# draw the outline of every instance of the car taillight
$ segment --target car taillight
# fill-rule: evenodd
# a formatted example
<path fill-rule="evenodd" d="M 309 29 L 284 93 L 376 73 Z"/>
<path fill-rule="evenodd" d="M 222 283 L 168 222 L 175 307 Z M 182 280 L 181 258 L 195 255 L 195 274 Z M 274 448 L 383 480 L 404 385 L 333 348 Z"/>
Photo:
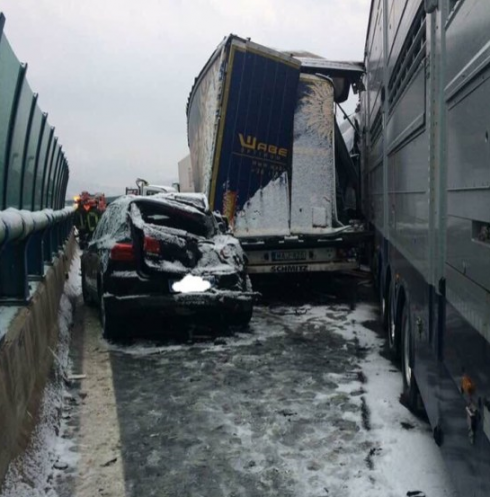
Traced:
<path fill-rule="evenodd" d="M 144 241 L 144 251 L 147 253 L 159 255 L 160 253 L 160 241 L 154 238 L 145 236 Z"/>
<path fill-rule="evenodd" d="M 111 260 L 125 262 L 130 262 L 135 260 L 134 250 L 133 249 L 133 245 L 128 243 L 117 243 L 111 248 L 110 256 Z"/>

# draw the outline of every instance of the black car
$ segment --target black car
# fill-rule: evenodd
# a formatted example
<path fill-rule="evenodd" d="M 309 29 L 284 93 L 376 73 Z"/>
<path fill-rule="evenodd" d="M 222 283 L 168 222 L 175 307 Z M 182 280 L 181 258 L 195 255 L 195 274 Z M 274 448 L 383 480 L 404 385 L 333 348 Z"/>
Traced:
<path fill-rule="evenodd" d="M 183 318 L 199 324 L 246 325 L 252 317 L 254 296 L 245 268 L 244 254 L 238 240 L 229 234 L 227 225 L 223 218 L 209 210 L 205 197 L 198 194 L 171 193 L 152 196 L 124 196 L 111 203 L 101 218 L 90 243 L 81 258 L 83 298 L 85 302 L 99 304 L 104 337 L 111 339 L 116 338 L 125 333 L 125 322 L 128 316 L 156 314 L 171 317 Z"/>

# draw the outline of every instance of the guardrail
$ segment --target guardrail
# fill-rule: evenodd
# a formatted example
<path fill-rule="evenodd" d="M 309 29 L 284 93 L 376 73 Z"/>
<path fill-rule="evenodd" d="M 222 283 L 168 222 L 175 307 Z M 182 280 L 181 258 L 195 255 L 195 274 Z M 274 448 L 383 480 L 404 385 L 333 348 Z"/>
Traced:
<path fill-rule="evenodd" d="M 46 266 L 52 265 L 54 258 L 58 256 L 71 231 L 73 225 L 74 207 L 67 207 L 63 209 L 54 211 L 50 209 L 34 212 L 10 208 L 0 212 L 0 305 L 17 305 L 29 302 L 30 298 L 29 282 L 39 281 L 44 278 Z"/>

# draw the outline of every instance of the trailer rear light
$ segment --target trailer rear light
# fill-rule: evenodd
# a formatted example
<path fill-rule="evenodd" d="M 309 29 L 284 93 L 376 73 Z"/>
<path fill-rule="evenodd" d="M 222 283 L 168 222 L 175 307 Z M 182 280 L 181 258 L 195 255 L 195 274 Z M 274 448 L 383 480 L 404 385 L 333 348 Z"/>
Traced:
<path fill-rule="evenodd" d="M 116 243 L 112 248 L 110 254 L 110 259 L 115 261 L 124 262 L 134 262 L 135 258 L 133 247 L 133 245 L 129 243 Z"/>
<path fill-rule="evenodd" d="M 160 254 L 160 241 L 154 238 L 145 236 L 144 241 L 144 249 L 145 253 L 153 254 L 158 255 Z"/>
<path fill-rule="evenodd" d="M 462 378 L 460 384 L 461 392 L 471 398 L 474 394 L 476 391 L 476 385 L 472 378 L 468 375 L 465 373 Z"/>

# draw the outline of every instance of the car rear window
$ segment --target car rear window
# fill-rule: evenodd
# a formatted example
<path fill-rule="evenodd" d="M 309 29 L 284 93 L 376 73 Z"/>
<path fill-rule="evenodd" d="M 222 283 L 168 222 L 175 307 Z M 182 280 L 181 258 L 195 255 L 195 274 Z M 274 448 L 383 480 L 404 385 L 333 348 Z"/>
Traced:
<path fill-rule="evenodd" d="M 214 236 L 216 229 L 215 221 L 210 213 L 199 212 L 197 209 L 184 205 L 180 206 L 176 203 L 172 205 L 161 204 L 156 202 L 137 202 L 143 221 L 147 224 L 178 229 L 187 232 L 191 234 L 208 238 Z"/>
<path fill-rule="evenodd" d="M 130 239 L 130 233 L 129 226 L 127 222 L 127 212 L 129 200 L 124 199 L 116 201 L 108 206 L 106 210 L 103 214 L 94 233 L 93 240 L 103 240 L 110 239 L 118 242 Z"/>

